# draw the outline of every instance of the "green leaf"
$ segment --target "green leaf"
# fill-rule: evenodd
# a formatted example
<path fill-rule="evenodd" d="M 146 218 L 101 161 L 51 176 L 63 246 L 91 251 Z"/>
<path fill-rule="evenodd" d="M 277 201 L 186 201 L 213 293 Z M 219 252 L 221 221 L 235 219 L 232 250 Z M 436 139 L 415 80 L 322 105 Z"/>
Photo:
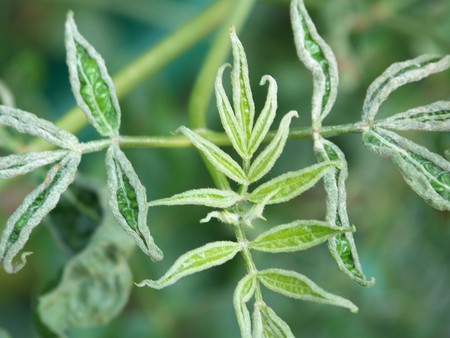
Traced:
<path fill-rule="evenodd" d="M 123 236 L 122 232 L 111 224 L 115 221 L 108 216 L 102 225 L 97 230 L 88 246 L 68 262 L 64 269 L 62 277 L 57 286 L 52 290 L 39 298 L 37 310 L 41 322 L 60 337 L 66 337 L 65 332 L 69 329 L 103 325 L 109 322 L 121 312 L 128 300 L 132 285 L 132 275 L 127 263 L 127 260 L 133 251 L 134 245 L 132 240 Z"/>
<path fill-rule="evenodd" d="M 283 117 L 278 130 L 271 142 L 268 145 L 258 156 L 254 161 L 251 166 L 248 173 L 248 178 L 251 183 L 257 181 L 270 171 L 281 154 L 284 148 L 287 139 L 289 134 L 289 128 L 291 121 L 293 117 L 298 117 L 297 112 L 291 111 Z"/>
<path fill-rule="evenodd" d="M 7 222 L 0 241 L 0 259 L 5 270 L 9 273 L 14 273 L 20 270 L 26 264 L 26 256 L 30 255 L 30 252 L 25 252 L 21 254 L 21 261 L 14 263 L 13 260 L 26 244 L 32 231 L 42 220 L 57 204 L 61 195 L 73 181 L 82 155 L 78 153 L 69 153 L 64 159 L 52 168 L 43 182 L 25 198 L 22 204 L 10 217 Z"/>
<path fill-rule="evenodd" d="M 327 193 L 327 213 L 326 220 L 331 224 L 340 227 L 350 227 L 347 211 L 346 200 L 346 191 L 345 182 L 348 176 L 347 162 L 343 153 L 338 147 L 331 142 L 320 137 L 315 142 L 314 150 L 319 161 L 323 162 L 333 160 L 340 160 L 343 166 L 334 172 L 327 173 L 324 178 L 325 185 L 325 189 Z M 374 285 L 375 279 L 368 280 L 363 272 L 352 233 L 347 231 L 345 234 L 339 234 L 329 239 L 328 243 L 329 251 L 336 262 L 340 270 L 352 279 L 363 286 L 368 287 Z"/>
<path fill-rule="evenodd" d="M 157 247 L 146 223 L 148 209 L 146 192 L 131 164 L 124 154 L 117 145 L 113 144 L 108 149 L 106 156 L 106 164 L 108 180 L 109 204 L 111 210 L 118 224 L 127 234 L 133 238 L 140 249 L 155 261 L 163 259 L 163 252 Z"/>
<path fill-rule="evenodd" d="M 239 225 L 240 223 L 240 215 L 226 210 L 221 210 L 223 211 L 213 211 L 208 213 L 205 218 L 201 219 L 199 223 L 207 223 L 213 218 L 215 218 L 221 222 L 227 224 L 235 225 Z"/>
<path fill-rule="evenodd" d="M 14 107 L 15 105 L 14 95 L 12 93 L 6 84 L 1 80 L 0 81 L 0 104 L 4 105 L 5 106 Z M 1 333 L 0 336 L 1 338 Z"/>
<path fill-rule="evenodd" d="M 330 170 L 340 164 L 338 162 L 326 162 L 314 165 L 313 165 L 301 170 L 287 173 L 281 175 L 261 185 L 248 195 L 249 200 L 255 203 L 263 201 L 267 195 L 272 194 L 275 190 L 279 190 L 266 204 L 271 204 L 282 203 L 291 200 L 312 187 Z"/>
<path fill-rule="evenodd" d="M 253 315 L 254 323 L 254 337 L 282 338 L 295 338 L 291 330 L 287 324 L 268 306 L 264 303 L 258 303 L 255 303 Z"/>
<path fill-rule="evenodd" d="M 230 65 L 224 65 L 219 68 L 215 83 L 215 87 L 217 106 L 222 125 L 226 133 L 234 148 L 242 158 L 247 158 L 244 131 L 243 133 L 242 127 L 239 123 L 223 87 L 222 81 L 224 69 Z"/>
<path fill-rule="evenodd" d="M 52 123 L 48 121 L 39 118 L 34 114 L 10 107 L 0 106 L 0 126 L 8 126 L 22 133 L 38 137 L 56 146 L 67 149 L 76 149 L 78 146 L 78 139 L 70 133 L 61 129 Z"/>
<path fill-rule="evenodd" d="M 280 269 L 269 269 L 258 272 L 257 278 L 270 290 L 294 299 L 310 301 L 344 307 L 348 308 L 351 312 L 355 313 L 359 310 L 352 302 L 339 296 L 334 295 L 325 291 L 309 279 L 302 275 L 293 271 L 288 271 Z"/>
<path fill-rule="evenodd" d="M 104 60 L 88 41 L 79 33 L 73 17 L 73 13 L 69 12 L 66 23 L 66 39 L 67 63 L 69 70 L 72 90 L 78 105 L 86 115 L 90 122 L 102 136 L 112 137 L 117 136 L 120 125 L 120 117 L 121 113 L 114 85 L 107 71 Z"/>
<path fill-rule="evenodd" d="M 148 286 L 155 289 L 161 289 L 173 284 L 181 278 L 198 272 L 203 271 L 212 267 L 221 265 L 226 262 L 232 259 L 242 248 L 239 243 L 227 241 L 219 241 L 210 243 L 190 251 L 180 256 L 164 275 L 158 280 L 145 280 L 135 285 L 140 286 L 138 287 Z"/>
<path fill-rule="evenodd" d="M 275 253 L 286 252 L 293 252 L 307 249 L 325 242 L 326 241 L 336 235 L 348 231 L 353 231 L 355 230 L 347 226 L 346 228 L 333 226 L 326 222 L 314 220 L 300 220 L 274 227 L 258 236 L 256 239 L 249 243 L 249 248 L 259 251 Z"/>
<path fill-rule="evenodd" d="M 0 157 L 0 179 L 8 179 L 16 176 L 25 174 L 30 172 L 37 168 L 53 163 L 60 160 L 67 154 L 67 150 L 58 150 L 54 151 L 32 152 L 21 154 L 15 154 L 3 157 Z"/>
<path fill-rule="evenodd" d="M 338 72 L 336 60 L 333 52 L 327 43 L 320 36 L 304 5 L 303 0 L 293 0 L 291 3 L 291 19 L 294 35 L 294 40 L 298 56 L 302 63 L 312 72 L 313 78 L 312 119 L 314 128 L 320 127 L 323 120 L 329 113 L 336 99 L 338 83 Z"/>
<path fill-rule="evenodd" d="M 240 280 L 235 290 L 233 300 L 235 310 L 242 338 L 252 338 L 251 329 L 251 321 L 249 312 L 246 304 L 253 296 L 255 292 L 256 284 L 256 279 L 254 275 L 248 274 Z"/>
<path fill-rule="evenodd" d="M 232 27 L 230 31 L 231 44 L 232 48 L 233 58 L 232 81 L 233 97 L 234 110 L 238 121 L 244 134 L 244 142 L 247 143 L 250 138 L 254 117 L 255 109 L 249 79 L 248 63 L 243 46 L 236 34 L 234 27 Z"/>
<path fill-rule="evenodd" d="M 237 182 L 242 184 L 246 184 L 247 180 L 246 176 L 244 172 L 237 162 L 232 159 L 231 156 L 226 153 L 218 147 L 212 143 L 186 127 L 182 126 L 179 129 L 193 144 L 211 163 L 215 168 L 231 179 Z"/>
<path fill-rule="evenodd" d="M 381 121 L 377 121 L 375 125 L 379 127 L 383 127 L 387 129 L 402 130 L 434 131 L 442 131 L 440 132 L 450 131 L 450 101 L 439 101 L 434 103 L 409 110 L 405 112 L 399 113 Z"/>
<path fill-rule="evenodd" d="M 267 82 L 269 82 L 269 86 L 266 101 L 264 107 L 259 116 L 253 128 L 248 145 L 248 151 L 250 157 L 255 153 L 266 136 L 272 124 L 276 114 L 277 106 L 277 84 L 274 78 L 268 75 L 264 75 L 261 80 L 260 85 L 263 85 Z"/>
<path fill-rule="evenodd" d="M 0 327 L 0 338 L 11 338 L 10 334 L 4 329 Z"/>
<path fill-rule="evenodd" d="M 439 210 L 446 211 L 450 211 L 450 162 L 438 155 L 431 152 L 427 149 L 392 132 L 379 128 L 372 128 L 363 133 L 363 141 L 369 148 L 384 157 L 391 158 L 400 171 L 408 185 L 431 206 Z"/>
<path fill-rule="evenodd" d="M 149 202 L 148 205 L 153 206 L 164 205 L 168 206 L 179 205 L 200 205 L 217 208 L 226 208 L 230 207 L 242 199 L 242 196 L 230 190 L 223 190 L 208 188 L 200 189 L 190 190 L 170 197 Z"/>
<path fill-rule="evenodd" d="M 432 74 L 446 70 L 450 67 L 450 55 L 443 56 L 433 55 L 423 55 L 414 59 L 402 62 L 395 63 L 388 68 L 369 86 L 363 106 L 363 121 L 373 121 L 378 111 L 381 104 L 387 99 L 390 94 L 400 87 L 408 83 L 418 81 Z"/>

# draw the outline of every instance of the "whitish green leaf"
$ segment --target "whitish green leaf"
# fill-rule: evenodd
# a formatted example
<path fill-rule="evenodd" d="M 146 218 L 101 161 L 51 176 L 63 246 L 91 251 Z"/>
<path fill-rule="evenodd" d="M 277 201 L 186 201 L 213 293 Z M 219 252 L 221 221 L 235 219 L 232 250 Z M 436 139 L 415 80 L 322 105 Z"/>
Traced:
<path fill-rule="evenodd" d="M 79 33 L 73 17 L 73 13 L 70 12 L 67 17 L 66 26 L 66 38 L 67 64 L 69 69 L 70 79 L 72 90 L 78 105 L 86 115 L 90 122 L 102 136 L 117 137 L 120 124 L 120 109 L 114 85 L 107 71 L 104 60 L 88 41 Z"/>
<path fill-rule="evenodd" d="M 336 99 L 338 83 L 338 71 L 335 57 L 330 47 L 320 36 L 304 5 L 303 0 L 293 0 L 291 3 L 291 19 L 294 35 L 294 39 L 298 56 L 302 63 L 312 72 L 314 88 L 312 102 L 312 113 L 313 127 L 319 127 L 324 118 L 328 115 Z"/>
<path fill-rule="evenodd" d="M 247 180 L 246 176 L 244 172 L 237 162 L 233 160 L 230 156 L 218 147 L 212 143 L 186 127 L 182 126 L 179 129 L 193 144 L 211 163 L 215 168 L 231 179 L 237 182 L 242 184 L 246 184 Z"/>
<path fill-rule="evenodd" d="M 208 213 L 205 218 L 201 219 L 200 222 L 203 223 L 207 223 L 212 219 L 214 218 L 218 220 L 223 223 L 227 224 L 236 225 L 240 224 L 240 215 L 226 210 L 222 210 L 224 211 L 213 211 Z"/>
<path fill-rule="evenodd" d="M 302 275 L 293 271 L 288 271 L 280 269 L 269 269 L 258 272 L 257 278 L 269 289 L 273 291 L 294 299 L 305 300 L 314 302 L 334 305 L 348 308 L 351 312 L 355 313 L 359 310 L 352 302 L 339 296 L 334 295 L 325 291 L 309 279 Z"/>
<path fill-rule="evenodd" d="M 10 334 L 4 329 L 0 327 L 0 338 L 11 338 Z"/>
<path fill-rule="evenodd" d="M 5 270 L 10 273 L 14 273 L 20 270 L 26 264 L 26 256 L 32 253 L 28 252 L 22 252 L 20 262 L 13 262 L 13 260 L 22 249 L 26 243 L 32 231 L 42 220 L 57 204 L 61 195 L 68 187 L 74 179 L 81 156 L 79 153 L 69 153 L 65 158 L 51 169 L 42 183 L 25 198 L 22 204 L 10 217 L 7 222 L 0 241 L 0 258 Z"/>
<path fill-rule="evenodd" d="M 266 101 L 264 107 L 259 116 L 253 128 L 248 145 L 248 149 L 250 158 L 258 148 L 264 139 L 268 132 L 272 124 L 276 114 L 277 106 L 277 84 L 274 78 L 268 75 L 264 75 L 261 80 L 260 85 L 263 85 L 267 82 L 269 82 L 269 86 Z"/>
<path fill-rule="evenodd" d="M 279 176 L 261 185 L 248 195 L 249 200 L 256 203 L 263 201 L 267 195 L 272 194 L 274 190 L 279 190 L 266 204 L 274 204 L 289 201 L 315 185 L 328 171 L 333 169 L 335 166 L 339 165 L 339 162 L 325 162 L 319 164 L 313 165 L 299 171 L 289 172 Z"/>
<path fill-rule="evenodd" d="M 255 328 L 253 337 L 276 338 L 295 338 L 291 330 L 287 324 L 268 306 L 264 303 L 257 302 L 254 306 L 253 318 L 255 324 L 254 326 Z"/>
<path fill-rule="evenodd" d="M 341 160 L 342 166 L 334 172 L 330 172 L 324 176 L 325 187 L 327 194 L 327 214 L 326 219 L 331 224 L 340 227 L 350 227 L 349 219 L 347 214 L 345 182 L 348 176 L 347 162 L 343 153 L 338 147 L 331 142 L 320 137 L 315 141 L 314 150 L 319 161 Z M 339 234 L 329 239 L 328 246 L 331 254 L 337 264 L 339 269 L 352 279 L 366 287 L 372 286 L 375 282 L 374 278 L 368 281 L 362 270 L 352 233 L 347 232 L 344 234 Z"/>
<path fill-rule="evenodd" d="M 14 97 L 10 90 L 3 81 L 0 80 L 0 104 L 11 107 L 13 107 L 15 106 L 15 102 Z"/>
<path fill-rule="evenodd" d="M 246 304 L 253 296 L 255 291 L 256 285 L 256 280 L 255 276 L 251 275 L 245 275 L 239 282 L 235 290 L 234 295 L 233 301 L 236 314 L 242 338 L 251 338 L 251 321 L 249 312 Z"/>
<path fill-rule="evenodd" d="M 418 81 L 432 74 L 446 70 L 450 67 L 450 56 L 423 55 L 414 59 L 402 62 L 395 63 L 388 68 L 369 86 L 363 106 L 363 120 L 368 121 L 372 121 L 377 113 L 381 104 L 387 99 L 390 94 L 398 88 L 408 83 Z"/>
<path fill-rule="evenodd" d="M 383 127 L 387 129 L 404 130 L 435 131 L 450 131 L 450 101 L 439 101 L 425 106 L 412 109 L 405 112 L 396 114 L 386 119 L 376 122 L 376 126 Z"/>
<path fill-rule="evenodd" d="M 224 69 L 230 65 L 224 65 L 219 68 L 215 83 L 215 89 L 217 105 L 218 110 L 222 125 L 235 150 L 237 151 L 242 158 L 247 158 L 246 149 L 245 138 L 243 130 L 241 125 L 238 121 L 233 110 L 229 101 L 226 93 L 223 87 L 222 81 Z"/>
<path fill-rule="evenodd" d="M 6 179 L 14 177 L 18 175 L 22 175 L 30 172 L 37 168 L 50 164 L 59 160 L 67 154 L 67 150 L 57 150 L 55 151 L 33 152 L 21 154 L 15 154 L 3 157 L 0 157 L 0 179 Z"/>
<path fill-rule="evenodd" d="M 140 249 L 154 260 L 160 260 L 164 257 L 162 251 L 157 247 L 146 223 L 148 209 L 146 192 L 131 164 L 124 154 L 117 145 L 112 144 L 108 149 L 106 156 L 106 164 L 108 180 L 109 200 L 109 206 L 117 222 L 124 231 L 133 238 Z"/>
<path fill-rule="evenodd" d="M 200 205 L 217 208 L 226 208 L 230 207 L 242 199 L 242 196 L 230 190 L 223 190 L 208 188 L 203 189 L 197 189 L 188 191 L 172 196 L 172 197 L 151 201 L 147 204 L 150 206 L 167 205 L 165 206 L 180 205 Z"/>
<path fill-rule="evenodd" d="M 66 337 L 65 333 L 69 329 L 103 325 L 108 323 L 122 311 L 128 300 L 132 285 L 132 276 L 127 261 L 134 248 L 133 240 L 123 237 L 123 233 L 116 227 L 111 224 L 115 221 L 107 217 L 104 223 L 99 227 L 86 248 L 72 259 L 65 266 L 61 280 L 54 289 L 40 297 L 37 308 L 37 312 L 42 323 L 59 337 Z"/>
<path fill-rule="evenodd" d="M 50 122 L 39 118 L 33 114 L 12 107 L 0 106 L 0 126 L 8 126 L 18 131 L 18 132 L 27 134 L 38 137 L 56 146 L 67 149 L 75 149 L 78 145 L 78 139 L 73 135 L 61 129 Z"/>
<path fill-rule="evenodd" d="M 221 265 L 230 260 L 242 249 L 239 243 L 227 241 L 209 243 L 203 246 L 190 251 L 180 256 L 164 275 L 158 280 L 151 280 L 147 279 L 135 285 L 140 287 L 144 286 L 148 286 L 155 289 L 161 289 L 173 284 L 181 278 L 198 272 L 203 271 L 212 267 Z"/>
<path fill-rule="evenodd" d="M 425 148 L 394 133 L 380 128 L 372 128 L 363 133 L 363 141 L 370 149 L 385 157 L 392 159 L 394 163 L 399 169 L 408 185 L 420 196 L 434 208 L 445 211 L 450 211 L 450 162 L 438 155 L 431 152 Z"/>
<path fill-rule="evenodd" d="M 239 122 L 243 131 L 245 139 L 244 140 L 246 144 L 250 138 L 254 118 L 255 108 L 250 87 L 248 65 L 246 55 L 242 44 L 236 34 L 234 27 L 232 27 L 230 33 L 231 42 L 233 57 L 232 82 L 234 108 L 238 122 Z"/>
<path fill-rule="evenodd" d="M 291 121 L 293 117 L 298 117 L 297 112 L 291 111 L 283 117 L 278 130 L 271 142 L 267 146 L 258 156 L 254 161 L 251 166 L 248 173 L 248 178 L 251 183 L 257 181 L 270 171 L 282 152 L 289 134 L 289 128 Z"/>
<path fill-rule="evenodd" d="M 241 223 L 250 227 L 253 228 L 252 222 L 256 219 L 259 219 L 266 220 L 263 215 L 264 209 L 267 204 L 271 199 L 271 198 L 277 194 L 279 190 L 278 189 L 273 191 L 272 192 L 272 193 L 265 196 L 265 197 L 262 201 L 255 204 L 241 215 Z"/>
<path fill-rule="evenodd" d="M 347 226 L 346 228 L 333 226 L 326 222 L 314 220 L 300 220 L 274 227 L 258 236 L 258 237 L 249 244 L 249 248 L 260 251 L 276 253 L 283 252 L 293 252 L 307 249 L 320 244 L 338 234 L 348 231 L 353 231 L 355 230 Z"/>

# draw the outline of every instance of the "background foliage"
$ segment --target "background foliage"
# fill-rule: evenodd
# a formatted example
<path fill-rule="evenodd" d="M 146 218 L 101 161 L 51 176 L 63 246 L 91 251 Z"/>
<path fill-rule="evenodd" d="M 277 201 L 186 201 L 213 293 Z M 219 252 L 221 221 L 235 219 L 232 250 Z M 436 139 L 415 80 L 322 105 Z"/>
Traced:
<path fill-rule="evenodd" d="M 338 271 L 324 246 L 293 255 L 267 255 L 257 265 L 264 267 L 282 266 L 305 273 L 326 289 L 354 301 L 361 310 L 356 316 L 342 309 L 264 295 L 297 336 L 332 337 L 449 337 L 450 296 L 449 292 L 450 224 L 449 214 L 432 209 L 407 187 L 392 164 L 363 148 L 359 134 L 333 138 L 347 156 L 350 174 L 347 185 L 349 217 L 359 229 L 355 236 L 366 274 L 377 278 L 374 288 L 363 289 Z M 63 37 L 64 19 L 69 8 L 75 11 L 80 29 L 105 59 L 110 73 L 115 74 L 137 56 L 210 3 L 205 0 L 171 1 L 1 0 L 0 5 L 0 77 L 14 92 L 17 106 L 53 122 L 74 104 L 67 75 Z M 450 54 L 450 3 L 445 0 L 416 0 L 386 1 L 350 0 L 328 1 L 305 1 L 318 29 L 337 55 L 341 81 L 337 103 L 326 123 L 345 123 L 359 120 L 366 87 L 391 63 L 412 58 L 423 53 Z M 243 273 L 241 265 L 235 260 L 220 268 L 204 272 L 162 291 L 133 288 L 130 301 L 124 312 L 107 327 L 71 331 L 71 337 L 236 337 L 238 332 L 231 299 L 234 287 Z M 247 52 L 256 105 L 262 107 L 265 92 L 255 86 L 263 74 L 272 74 L 279 84 L 279 114 L 297 108 L 301 117 L 292 123 L 293 127 L 308 125 L 312 87 L 310 75 L 296 57 L 289 20 L 288 0 L 263 0 L 257 2 L 240 36 Z M 213 36 L 209 36 L 121 100 L 123 135 L 166 135 L 187 122 L 187 106 L 192 86 Z M 45 225 L 35 230 L 28 247 L 35 253 L 20 273 L 11 275 L 0 272 L 0 325 L 14 337 L 33 337 L 37 335 L 31 316 L 38 296 L 59 273 L 68 256 L 59 249 Z M 176 208 L 152 208 L 148 215 L 153 235 L 165 254 L 164 262 L 154 263 L 137 250 L 130 260 L 134 281 L 162 275 L 180 254 L 207 242 L 228 237 L 228 229 L 218 224 L 199 224 L 207 208 L 183 206 Z M 194 188 L 213 185 L 198 155 L 191 149 L 125 149 L 148 192 L 149 201 Z M 387 115 L 450 97 L 450 84 L 448 71 L 399 89 L 383 106 L 380 114 Z M 267 218 L 274 224 L 286 223 L 295 218 L 323 218 L 325 211 L 325 191 L 318 186 L 286 205 L 267 207 Z M 272 176 L 315 163 L 311 140 L 288 142 L 284 153 L 270 174 Z M 1 227 L 26 194 L 36 183 L 36 176 L 28 175 L 3 189 L 0 196 Z M 443 133 L 433 135 L 408 133 L 412 139 L 441 154 L 450 148 L 450 135 Z M 104 185 L 103 154 L 87 155 L 81 165 L 81 173 L 94 178 L 97 185 Z M 209 126 L 218 128 L 220 122 L 213 103 L 208 114 Z M 96 137 L 93 128 L 88 126 L 79 134 L 80 139 Z"/>

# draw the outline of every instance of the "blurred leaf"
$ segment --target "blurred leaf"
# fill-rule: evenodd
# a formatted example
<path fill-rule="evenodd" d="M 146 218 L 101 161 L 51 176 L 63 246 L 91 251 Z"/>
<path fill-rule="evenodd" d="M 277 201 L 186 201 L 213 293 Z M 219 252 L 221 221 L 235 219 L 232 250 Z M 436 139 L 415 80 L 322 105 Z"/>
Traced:
<path fill-rule="evenodd" d="M 255 291 L 256 285 L 256 281 L 255 276 L 248 274 L 241 279 L 238 284 L 234 292 L 233 302 L 242 338 L 252 338 L 251 329 L 251 321 L 249 312 L 246 303 L 252 298 Z"/>

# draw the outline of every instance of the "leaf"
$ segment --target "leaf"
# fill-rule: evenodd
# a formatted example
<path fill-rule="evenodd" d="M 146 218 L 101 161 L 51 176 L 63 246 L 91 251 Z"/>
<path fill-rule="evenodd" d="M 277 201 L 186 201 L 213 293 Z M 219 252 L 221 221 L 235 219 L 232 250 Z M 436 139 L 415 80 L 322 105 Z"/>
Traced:
<path fill-rule="evenodd" d="M 213 211 L 208 213 L 205 218 L 201 219 L 199 223 L 207 223 L 213 218 L 215 218 L 221 222 L 227 224 L 235 225 L 239 225 L 240 223 L 240 217 L 238 214 L 230 212 L 226 210 L 222 210 L 224 211 Z"/>
<path fill-rule="evenodd" d="M 284 148 L 287 139 L 289 134 L 289 129 L 290 123 L 293 117 L 298 117 L 297 112 L 291 111 L 283 117 L 278 130 L 271 142 L 269 144 L 259 155 L 254 161 L 251 166 L 248 173 L 248 178 L 251 183 L 257 181 L 270 171 L 281 154 Z"/>
<path fill-rule="evenodd" d="M 57 150 L 55 151 L 32 152 L 21 154 L 14 154 L 4 157 L 0 157 L 0 179 L 7 179 L 12 178 L 16 176 L 25 174 L 30 172 L 37 168 L 53 163 L 60 160 L 67 154 L 67 150 Z"/>
<path fill-rule="evenodd" d="M 66 39 L 67 63 L 69 70 L 71 87 L 78 105 L 86 115 L 90 122 L 102 136 L 112 137 L 117 136 L 120 125 L 120 116 L 121 114 L 115 88 L 112 80 L 107 71 L 104 60 L 88 41 L 79 33 L 73 17 L 73 13 L 69 11 L 66 22 Z"/>
<path fill-rule="evenodd" d="M 267 81 L 269 84 L 268 93 L 264 107 L 259 116 L 254 126 L 248 143 L 248 147 L 249 157 L 251 157 L 256 151 L 266 136 L 272 124 L 276 114 L 277 106 L 277 84 L 274 78 L 268 75 L 264 75 L 261 80 L 260 85 L 264 85 Z"/>
<path fill-rule="evenodd" d="M 450 163 L 442 157 L 429 151 L 425 148 L 394 133 L 380 128 L 372 128 L 363 133 L 363 141 L 370 149 L 384 157 L 391 158 L 400 171 L 408 185 L 431 206 L 439 210 L 446 211 L 450 211 Z"/>
<path fill-rule="evenodd" d="M 260 322 L 255 325 L 255 332 L 254 337 L 286 338 L 295 338 L 290 328 L 270 307 L 263 303 L 255 303 L 255 307 L 253 316 L 255 322 Z"/>
<path fill-rule="evenodd" d="M 145 280 L 140 283 L 136 284 L 139 287 L 148 286 L 155 289 L 161 289 L 173 284 L 181 278 L 198 272 L 203 271 L 212 267 L 221 265 L 226 262 L 232 259 L 242 248 L 239 243 L 227 241 L 220 241 L 218 242 L 212 242 L 188 252 L 179 257 L 166 273 L 165 275 L 158 280 Z"/>
<path fill-rule="evenodd" d="M 233 160 L 230 156 L 218 147 L 212 143 L 186 127 L 182 126 L 179 129 L 193 144 L 212 164 L 215 168 L 237 183 L 246 184 L 247 180 L 246 176 L 244 172 L 237 162 Z"/>
<path fill-rule="evenodd" d="M 15 257 L 27 242 L 31 232 L 42 220 L 57 204 L 61 195 L 73 181 L 82 155 L 78 153 L 70 153 L 64 157 L 62 161 L 55 165 L 49 172 L 43 183 L 42 183 L 25 198 L 22 204 L 10 217 L 7 222 L 0 241 L 0 259 L 6 272 L 10 273 L 14 273 L 20 270 L 26 264 L 26 256 L 30 255 L 30 252 L 25 252 L 21 254 L 21 262 L 13 263 Z"/>
<path fill-rule="evenodd" d="M 244 140 L 246 144 L 250 138 L 254 118 L 255 108 L 252 95 L 249 79 L 248 63 L 243 46 L 236 34 L 234 27 L 230 28 L 230 34 L 233 57 L 232 81 L 233 97 L 234 110 L 244 135 Z"/>
<path fill-rule="evenodd" d="M 223 87 L 222 81 L 224 69 L 230 65 L 224 65 L 219 68 L 215 83 L 215 87 L 217 106 L 222 125 L 226 133 L 234 148 L 242 158 L 247 158 L 246 149 L 245 138 L 244 133 L 241 126 L 238 121 L 233 110 Z"/>
<path fill-rule="evenodd" d="M 248 274 L 240 280 L 235 290 L 233 300 L 235 310 L 242 338 L 252 338 L 251 329 L 251 321 L 249 312 L 247 308 L 246 304 L 253 296 L 255 291 L 256 285 L 256 281 L 255 276 Z"/>
<path fill-rule="evenodd" d="M 4 329 L 0 327 L 0 338 L 11 338 L 10 334 Z"/>
<path fill-rule="evenodd" d="M 230 190 L 223 190 L 208 188 L 200 189 L 191 190 L 175 195 L 171 197 L 152 201 L 147 204 L 150 206 L 155 206 L 164 205 L 168 206 L 179 205 L 200 205 L 217 208 L 227 208 L 232 206 L 240 200 L 242 199 L 242 196 Z"/>
<path fill-rule="evenodd" d="M 377 121 L 375 125 L 379 127 L 383 127 L 387 129 L 402 130 L 434 131 L 442 131 L 440 132 L 450 131 L 450 101 L 439 101 L 434 103 L 409 110 L 405 112 L 396 114 L 386 119 L 379 121 Z"/>
<path fill-rule="evenodd" d="M 395 63 L 388 68 L 369 86 L 363 106 L 363 121 L 372 121 L 377 113 L 381 104 L 387 99 L 389 95 L 397 89 L 405 84 L 418 81 L 432 74 L 446 70 L 450 67 L 450 55 L 443 56 L 431 55 L 423 55 L 414 59 L 401 62 Z"/>
<path fill-rule="evenodd" d="M 355 313 L 359 310 L 352 302 L 339 296 L 334 295 L 325 291 L 309 279 L 302 275 L 293 271 L 288 271 L 280 269 L 269 269 L 258 272 L 257 278 L 270 290 L 294 299 L 310 301 L 344 307 L 348 308 L 351 312 Z"/>
<path fill-rule="evenodd" d="M 5 106 L 14 107 L 15 105 L 14 95 L 12 93 L 6 84 L 1 80 L 0 81 L 0 104 L 4 105 Z M 1 333 L 0 336 L 1 338 Z"/>
<path fill-rule="evenodd" d="M 48 121 L 39 118 L 33 114 L 12 107 L 0 106 L 0 126 L 8 126 L 22 133 L 38 137 L 56 146 L 67 149 L 76 149 L 78 145 L 78 139 L 70 133 L 61 129 L 52 123 Z"/>
<path fill-rule="evenodd" d="M 335 144 L 321 137 L 319 137 L 315 142 L 314 150 L 319 161 L 323 161 L 337 160 L 341 161 L 342 167 L 334 172 L 327 173 L 324 178 L 325 185 L 325 189 L 327 193 L 327 213 L 326 220 L 331 224 L 340 227 L 350 227 L 347 211 L 346 200 L 346 191 L 345 182 L 348 176 L 347 162 L 343 153 Z M 368 280 L 363 272 L 352 233 L 347 231 L 345 234 L 339 234 L 329 239 L 328 244 L 329 250 L 338 267 L 341 271 L 361 285 L 367 287 L 373 286 L 375 278 Z"/>
<path fill-rule="evenodd" d="M 333 226 L 326 222 L 314 220 L 300 220 L 274 227 L 258 236 L 256 239 L 249 243 L 249 248 L 254 250 L 273 253 L 288 252 L 293 252 L 307 249 L 320 244 L 338 234 L 348 231 L 352 231 L 355 230 L 347 226 L 346 228 Z"/>
<path fill-rule="evenodd" d="M 291 20 L 293 29 L 295 46 L 297 50 L 297 55 L 306 68 L 312 72 L 313 78 L 312 119 L 314 128 L 320 127 L 323 120 L 329 113 L 336 99 L 338 83 L 338 72 L 336 59 L 330 47 L 320 36 L 304 5 L 303 0 L 293 0 L 291 3 Z"/>
<path fill-rule="evenodd" d="M 109 206 L 117 223 L 127 234 L 133 238 L 140 249 L 155 261 L 163 259 L 163 252 L 157 247 L 146 223 L 148 209 L 146 192 L 131 164 L 124 154 L 117 145 L 111 143 L 106 155 L 106 164 L 108 180 L 109 202 Z"/>
<path fill-rule="evenodd" d="M 279 190 L 266 204 L 273 204 L 285 202 L 291 200 L 312 187 L 332 168 L 340 164 L 337 162 L 326 162 L 314 165 L 313 165 L 301 170 L 287 173 L 281 175 L 261 185 L 248 195 L 249 200 L 255 203 L 263 201 L 267 195 L 272 194 L 274 190 Z"/>
<path fill-rule="evenodd" d="M 106 217 L 102 225 L 98 228 L 87 247 L 77 255 L 65 266 L 61 280 L 54 289 L 39 298 L 37 312 L 42 323 L 59 337 L 66 337 L 65 332 L 70 329 L 101 325 L 108 323 L 120 313 L 128 301 L 132 285 L 132 275 L 127 263 L 127 260 L 133 251 L 134 245 L 132 240 L 123 236 L 120 230 L 113 226 L 111 217 Z"/>

